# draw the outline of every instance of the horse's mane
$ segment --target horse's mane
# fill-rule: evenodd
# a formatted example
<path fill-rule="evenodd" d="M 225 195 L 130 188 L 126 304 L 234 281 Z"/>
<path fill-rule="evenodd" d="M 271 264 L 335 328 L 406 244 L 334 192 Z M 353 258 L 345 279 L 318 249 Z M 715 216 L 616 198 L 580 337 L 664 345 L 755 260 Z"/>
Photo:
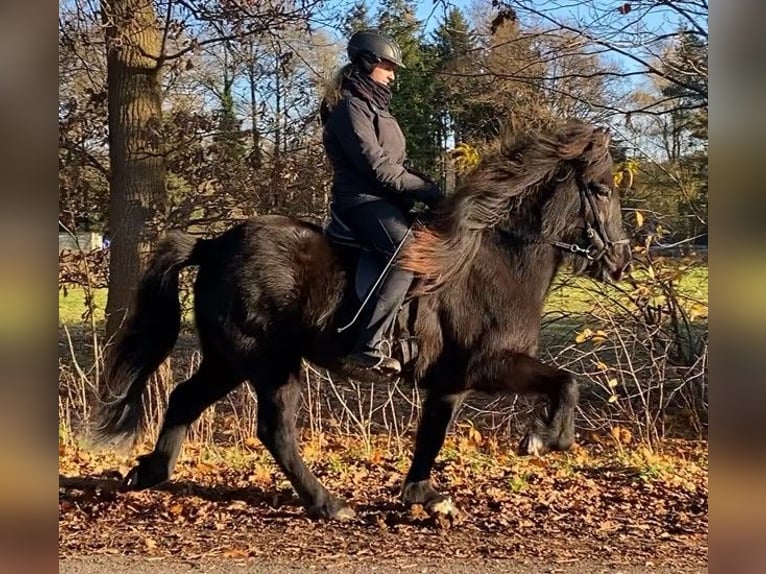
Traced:
<path fill-rule="evenodd" d="M 519 208 L 525 198 L 535 193 L 555 178 L 560 186 L 573 182 L 577 170 L 587 182 L 608 168 L 608 134 L 602 129 L 574 119 L 555 129 L 535 134 L 507 135 L 500 141 L 497 151 L 485 157 L 460 185 L 456 191 L 437 209 L 431 222 L 416 229 L 412 238 L 405 246 L 399 260 L 401 266 L 423 276 L 422 291 L 433 291 L 462 272 L 472 260 L 481 245 L 482 232 L 507 219 L 510 212 Z"/>

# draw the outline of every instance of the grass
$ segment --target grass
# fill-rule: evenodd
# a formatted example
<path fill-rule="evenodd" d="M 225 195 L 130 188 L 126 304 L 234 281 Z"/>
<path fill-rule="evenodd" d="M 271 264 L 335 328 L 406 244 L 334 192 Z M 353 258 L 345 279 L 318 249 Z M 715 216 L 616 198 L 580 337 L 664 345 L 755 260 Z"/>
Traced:
<path fill-rule="evenodd" d="M 603 296 L 601 292 L 611 293 L 617 300 L 625 300 L 624 296 L 615 288 L 611 288 L 595 282 L 587 277 L 579 276 L 575 277 L 567 273 L 561 273 L 554 281 L 547 299 L 544 311 L 548 313 L 586 313 L 592 311 L 597 298 L 603 303 Z M 704 265 L 693 265 L 682 263 L 677 264 L 666 262 L 663 265 L 665 273 L 672 271 L 676 276 L 676 288 L 680 297 L 691 300 L 708 303 L 708 267 Z M 638 284 L 650 284 L 653 280 L 644 270 L 638 270 L 631 272 Z M 627 283 L 616 286 L 627 288 Z"/>
<path fill-rule="evenodd" d="M 86 312 L 85 295 L 85 288 L 73 286 L 74 287 L 67 287 L 66 292 L 62 289 L 59 290 L 59 326 L 65 325 L 69 326 L 82 324 Z M 95 292 L 95 315 L 97 322 L 101 323 L 104 319 L 104 310 L 106 305 L 107 293 L 107 289 L 97 289 Z"/>
<path fill-rule="evenodd" d="M 707 266 L 697 265 L 688 268 L 684 270 L 683 277 L 678 286 L 679 291 L 683 296 L 708 302 L 708 287 L 709 269 Z"/>

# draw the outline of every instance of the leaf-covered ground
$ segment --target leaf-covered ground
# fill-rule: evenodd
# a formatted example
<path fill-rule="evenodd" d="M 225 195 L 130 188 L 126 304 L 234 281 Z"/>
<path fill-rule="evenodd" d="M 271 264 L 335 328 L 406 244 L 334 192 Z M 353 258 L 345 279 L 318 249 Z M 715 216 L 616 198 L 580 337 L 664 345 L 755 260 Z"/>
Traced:
<path fill-rule="evenodd" d="M 707 444 L 690 442 L 667 443 L 660 455 L 610 441 L 590 441 L 570 452 L 538 458 L 520 458 L 512 454 L 511 445 L 474 434 L 451 437 L 438 460 L 435 475 L 438 483 L 464 512 L 461 520 L 453 524 L 433 520 L 420 508 L 404 508 L 398 501 L 398 491 L 409 461 L 409 449 L 389 449 L 385 437 L 367 448 L 354 439 L 323 437 L 304 443 L 303 452 L 313 471 L 332 491 L 347 498 L 357 510 L 357 521 L 340 524 L 309 521 L 288 484 L 255 440 L 237 448 L 208 449 L 187 444 L 172 481 L 152 491 L 121 492 L 119 478 L 128 471 L 134 455 L 94 454 L 69 444 L 60 446 L 59 481 L 59 551 L 62 558 L 98 554 L 114 554 L 150 557 L 176 556 L 188 559 L 265 557 L 288 560 L 306 556 L 324 560 L 346 556 L 367 556 L 381 562 L 411 556 L 424 557 L 545 559 L 547 564 L 570 564 L 598 559 L 604 563 L 705 569 L 707 562 L 708 505 Z"/>

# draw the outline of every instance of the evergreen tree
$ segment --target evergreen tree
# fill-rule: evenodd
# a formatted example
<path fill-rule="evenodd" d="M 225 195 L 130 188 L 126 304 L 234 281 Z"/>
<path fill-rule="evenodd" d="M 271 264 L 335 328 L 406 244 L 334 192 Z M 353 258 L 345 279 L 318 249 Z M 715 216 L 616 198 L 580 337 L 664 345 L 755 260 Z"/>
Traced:
<path fill-rule="evenodd" d="M 408 0 L 383 0 L 380 4 L 378 14 L 378 24 L 381 30 L 392 36 L 400 46 L 402 53 L 402 58 L 406 68 L 398 71 L 392 107 L 392 112 L 397 118 L 407 139 L 408 156 L 415 167 L 434 176 L 438 176 L 440 158 L 442 149 L 438 133 L 438 114 L 434 107 L 434 86 L 429 72 L 422 32 L 422 24 L 415 16 L 415 3 Z"/>
<path fill-rule="evenodd" d="M 708 63 L 708 43 L 695 34 L 683 30 L 677 45 L 673 46 L 668 56 L 663 62 L 663 70 L 667 76 L 668 82 L 662 90 L 662 96 L 674 99 L 677 103 L 675 111 L 678 121 L 682 123 L 684 128 L 689 130 L 690 136 L 698 141 L 707 141 Z"/>
<path fill-rule="evenodd" d="M 359 30 L 372 27 L 372 23 L 368 11 L 368 7 L 364 1 L 357 1 L 354 5 L 344 20 L 341 26 L 346 38 L 350 38 L 353 34 L 355 32 Z"/>
<path fill-rule="evenodd" d="M 214 154 L 217 160 L 229 163 L 241 163 L 245 155 L 244 135 L 241 129 L 241 121 L 235 115 L 232 87 L 233 82 L 231 78 L 225 78 L 218 115 L 218 130 L 214 138 Z"/>
<path fill-rule="evenodd" d="M 472 87 L 472 80 L 469 76 L 475 72 L 477 56 L 475 51 L 476 43 L 475 36 L 462 12 L 457 8 L 452 8 L 433 34 L 431 47 L 434 59 L 434 82 L 435 102 L 439 108 L 440 128 L 443 145 L 449 145 L 470 140 L 471 110 L 470 92 Z"/>

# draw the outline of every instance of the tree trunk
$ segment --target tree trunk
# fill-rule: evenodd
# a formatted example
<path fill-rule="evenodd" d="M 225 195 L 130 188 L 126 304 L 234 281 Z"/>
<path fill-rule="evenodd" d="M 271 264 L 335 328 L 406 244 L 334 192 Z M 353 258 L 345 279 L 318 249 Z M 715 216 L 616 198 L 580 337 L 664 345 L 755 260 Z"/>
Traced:
<path fill-rule="evenodd" d="M 111 169 L 108 227 L 111 240 L 109 288 L 106 309 L 107 320 L 106 331 L 107 339 L 116 333 L 128 313 L 146 257 L 157 234 L 151 220 L 164 209 L 166 197 L 164 161 L 162 155 L 162 132 L 160 74 L 161 37 L 152 0 L 102 0 L 106 29 L 109 141 Z"/>
<path fill-rule="evenodd" d="M 274 143 L 271 178 L 271 211 L 274 213 L 279 213 L 281 206 L 281 197 L 280 193 L 282 169 L 282 122 L 281 118 L 282 110 L 282 99 L 281 68 L 279 64 L 279 54 L 276 58 L 275 81 L 275 120 Z"/>
<path fill-rule="evenodd" d="M 252 139 L 252 150 L 250 156 L 250 165 L 256 171 L 260 170 L 262 163 L 262 159 L 260 147 L 260 134 L 258 124 L 258 116 L 259 118 L 256 86 L 256 74 L 257 56 L 253 38 L 248 36 L 249 47 L 248 62 L 248 76 L 250 95 L 250 103 L 251 123 L 252 131 L 251 135 Z"/>

